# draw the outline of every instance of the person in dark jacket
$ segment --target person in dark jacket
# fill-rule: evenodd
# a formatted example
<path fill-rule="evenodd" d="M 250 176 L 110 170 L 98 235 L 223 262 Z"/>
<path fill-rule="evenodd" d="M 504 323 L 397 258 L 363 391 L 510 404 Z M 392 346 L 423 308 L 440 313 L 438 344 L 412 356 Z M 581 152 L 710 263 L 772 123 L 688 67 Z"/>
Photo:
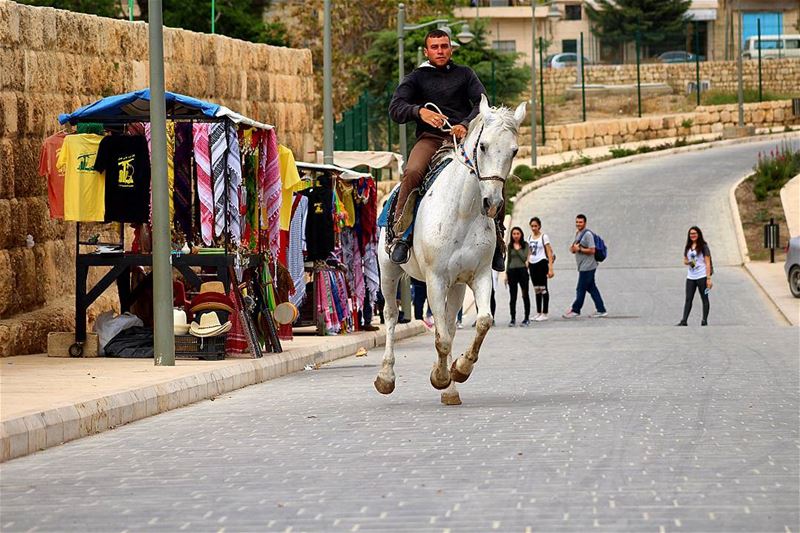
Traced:
<path fill-rule="evenodd" d="M 472 68 L 451 62 L 452 50 L 449 34 L 440 29 L 434 29 L 426 35 L 424 51 L 427 61 L 405 77 L 395 92 L 389 106 L 390 117 L 397 123 L 416 122 L 416 142 L 408 157 L 402 179 L 395 210 L 395 219 L 400 218 L 410 193 L 420 186 L 433 156 L 452 133 L 459 141 L 465 137 L 470 121 L 478 115 L 481 95 L 487 92 Z M 404 263 L 409 259 L 410 245 L 401 238 L 392 247 L 391 260 L 398 264 Z M 425 103 L 433 103 L 440 109 L 441 114 L 425 107 Z M 453 128 L 450 133 L 441 131 L 447 120 Z M 504 267 L 500 256 L 500 271 Z"/>

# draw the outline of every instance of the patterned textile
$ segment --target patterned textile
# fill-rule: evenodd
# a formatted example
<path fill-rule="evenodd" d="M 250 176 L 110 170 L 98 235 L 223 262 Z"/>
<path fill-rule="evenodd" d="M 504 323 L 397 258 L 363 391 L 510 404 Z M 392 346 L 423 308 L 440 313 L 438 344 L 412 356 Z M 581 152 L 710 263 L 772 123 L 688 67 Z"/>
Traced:
<path fill-rule="evenodd" d="M 214 215 L 214 206 L 210 155 L 209 134 L 210 125 L 206 123 L 193 123 L 194 156 L 196 164 L 197 180 L 197 188 L 199 203 L 201 232 L 203 243 L 210 246 L 213 241 Z"/>
<path fill-rule="evenodd" d="M 266 178 L 263 200 L 265 202 L 269 249 L 273 255 L 277 255 L 279 246 L 279 221 L 281 202 L 281 190 L 282 186 L 279 169 L 279 152 L 276 134 L 274 130 L 267 130 L 267 156 L 265 180 Z"/>
<path fill-rule="evenodd" d="M 173 197 L 175 209 L 175 221 L 188 240 L 193 242 L 191 210 L 192 188 L 191 179 L 192 175 L 191 171 L 192 137 L 192 124 L 188 122 L 181 122 L 176 124 L 175 131 L 176 145 L 174 158 L 175 172 L 175 179 Z"/>
<path fill-rule="evenodd" d="M 232 241 L 236 246 L 240 244 L 242 235 L 241 226 L 240 195 L 240 191 L 242 183 L 242 170 L 239 144 L 236 127 L 231 123 L 227 129 L 227 140 L 228 148 L 227 161 L 228 183 L 227 206 L 229 230 Z"/>
<path fill-rule="evenodd" d="M 363 260 L 364 266 L 365 281 L 366 287 L 370 295 L 372 303 L 374 299 L 379 289 L 380 280 L 377 257 L 377 244 L 373 241 L 367 244 Z"/>
<path fill-rule="evenodd" d="M 246 336 L 245 325 L 242 321 L 240 314 L 241 308 L 237 297 L 232 297 L 233 306 L 234 312 L 230 314 L 229 319 L 231 322 L 231 329 L 227 335 L 225 342 L 225 350 L 227 354 L 242 354 L 249 351 L 249 347 Z M 233 295 L 233 287 L 232 285 L 229 294 Z"/>
<path fill-rule="evenodd" d="M 305 234 L 304 227 L 305 216 L 308 206 L 308 199 L 304 196 L 298 195 L 295 200 L 295 209 L 291 221 L 289 232 L 289 242 L 287 256 L 287 263 L 288 269 L 294 283 L 294 294 L 290 295 L 290 301 L 299 308 L 305 298 L 306 292 L 306 286 L 304 273 L 303 254 L 303 239 Z"/>
<path fill-rule="evenodd" d="M 225 123 L 214 123 L 210 125 L 209 141 L 211 152 L 211 163 L 213 186 L 213 191 L 215 222 L 214 227 L 216 236 L 222 236 L 225 228 L 226 211 L 225 192 L 225 177 L 226 163 L 225 154 L 227 146 Z"/>
<path fill-rule="evenodd" d="M 243 176 L 244 186 L 243 190 L 246 196 L 242 199 L 243 221 L 243 239 L 251 250 L 256 250 L 258 243 L 258 215 L 257 204 L 258 198 L 257 181 L 258 159 L 257 139 L 252 130 L 247 130 L 242 134 L 243 140 L 241 145 L 243 150 Z"/>
<path fill-rule="evenodd" d="M 175 142 L 175 125 L 174 121 L 167 121 L 166 141 L 167 157 L 167 178 L 168 188 L 169 220 L 171 226 L 171 223 L 174 218 L 174 204 L 173 200 L 174 182 L 174 164 Z"/>
<path fill-rule="evenodd" d="M 363 204 L 360 211 L 360 233 L 362 249 L 366 249 L 367 245 L 377 239 L 377 209 L 378 205 L 377 192 L 377 187 L 374 179 L 361 179 L 356 187 L 359 196 L 363 199 Z"/>
<path fill-rule="evenodd" d="M 260 130 L 254 133 L 254 143 L 257 147 L 258 153 L 257 185 L 258 197 L 258 250 L 262 252 L 268 248 L 268 225 L 266 201 L 267 181 L 268 143 L 268 136 L 266 131 Z"/>

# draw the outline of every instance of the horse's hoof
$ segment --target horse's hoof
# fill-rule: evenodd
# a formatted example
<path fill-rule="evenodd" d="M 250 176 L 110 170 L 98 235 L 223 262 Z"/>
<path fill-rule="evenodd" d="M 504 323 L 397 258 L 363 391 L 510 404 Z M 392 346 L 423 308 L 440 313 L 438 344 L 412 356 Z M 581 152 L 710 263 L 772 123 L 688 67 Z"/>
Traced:
<path fill-rule="evenodd" d="M 450 371 L 451 379 L 458 383 L 463 383 L 467 381 L 471 374 L 464 374 L 460 372 L 457 368 L 456 362 L 455 360 L 452 364 Z"/>
<path fill-rule="evenodd" d="M 377 391 L 382 394 L 386 395 L 390 394 L 394 391 L 395 387 L 395 382 L 386 380 L 379 376 L 374 380 L 374 385 Z"/>
<path fill-rule="evenodd" d="M 446 389 L 450 386 L 451 382 L 450 378 L 445 382 L 439 382 L 434 378 L 435 372 L 435 368 L 430 375 L 430 380 L 431 384 L 434 388 L 438 390 L 442 390 Z"/>
<path fill-rule="evenodd" d="M 441 393 L 441 403 L 445 405 L 451 405 L 453 406 L 462 404 L 460 397 L 457 391 L 455 394 L 449 394 Z"/>

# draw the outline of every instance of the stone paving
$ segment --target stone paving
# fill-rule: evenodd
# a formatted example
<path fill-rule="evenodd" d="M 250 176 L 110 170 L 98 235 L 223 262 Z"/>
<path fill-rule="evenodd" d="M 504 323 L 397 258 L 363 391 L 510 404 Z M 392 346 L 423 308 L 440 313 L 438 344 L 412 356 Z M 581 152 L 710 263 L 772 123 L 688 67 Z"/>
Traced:
<path fill-rule="evenodd" d="M 635 226 L 635 238 L 620 239 L 614 220 L 613 187 L 594 195 L 597 220 L 602 220 L 613 255 L 597 275 L 611 312 L 610 319 L 553 320 L 526 328 L 508 328 L 507 290 L 498 288 L 497 327 L 490 332 L 472 378 L 460 387 L 463 406 L 444 407 L 427 380 L 435 355 L 431 334 L 397 344 L 397 391 L 385 398 L 371 388 L 383 351 L 372 349 L 366 358 L 350 358 L 239 391 L 0 465 L 0 530 L 5 531 L 607 531 L 688 531 L 799 532 L 800 456 L 798 329 L 783 324 L 737 263 L 725 225 L 698 211 L 720 250 L 710 327 L 674 328 L 682 302 L 683 269 L 674 265 L 674 234 L 685 237 L 684 219 L 677 229 L 656 235 L 643 264 L 637 264 L 639 236 L 655 229 Z M 530 196 L 559 244 L 568 235 L 555 210 L 560 196 L 571 219 L 575 194 L 591 195 L 591 185 L 614 177 L 586 176 L 586 184 L 570 183 L 568 194 L 555 183 Z M 554 316 L 568 304 L 576 275 L 562 245 L 554 287 Z M 685 216 L 667 200 L 678 197 L 688 210 L 705 193 L 716 206 L 715 191 L 680 196 L 669 191 L 662 179 L 664 207 Z M 473 330 L 467 327 L 456 335 L 455 352 L 463 350 Z M 669 160 L 670 169 L 700 164 L 696 160 Z M 646 166 L 646 176 L 657 180 L 665 167 Z M 637 169 L 628 164 L 617 180 L 633 179 Z M 651 207 L 653 225 L 669 218 Z M 523 219 L 533 214 L 523 200 L 518 206 Z M 621 218 L 638 216 L 630 210 L 617 210 Z M 729 162 L 740 152 L 724 152 Z M 726 190 L 722 177 L 714 190 Z"/>

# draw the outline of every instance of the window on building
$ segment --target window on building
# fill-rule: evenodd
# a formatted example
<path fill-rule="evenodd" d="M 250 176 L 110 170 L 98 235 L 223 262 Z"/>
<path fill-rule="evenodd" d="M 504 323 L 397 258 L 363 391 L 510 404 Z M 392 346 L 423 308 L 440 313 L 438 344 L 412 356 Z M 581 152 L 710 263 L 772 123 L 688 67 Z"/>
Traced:
<path fill-rule="evenodd" d="M 499 51 L 506 52 L 516 52 L 516 41 L 512 40 L 497 40 L 492 42 L 492 48 Z"/>
<path fill-rule="evenodd" d="M 796 39 L 787 39 L 785 42 L 785 48 L 788 49 L 796 49 L 800 48 L 800 40 Z"/>
<path fill-rule="evenodd" d="M 579 3 L 575 5 L 565 5 L 565 20 L 581 20 L 582 16 L 582 7 Z"/>
<path fill-rule="evenodd" d="M 577 39 L 563 39 L 562 42 L 562 53 L 573 53 L 577 54 Z"/>

